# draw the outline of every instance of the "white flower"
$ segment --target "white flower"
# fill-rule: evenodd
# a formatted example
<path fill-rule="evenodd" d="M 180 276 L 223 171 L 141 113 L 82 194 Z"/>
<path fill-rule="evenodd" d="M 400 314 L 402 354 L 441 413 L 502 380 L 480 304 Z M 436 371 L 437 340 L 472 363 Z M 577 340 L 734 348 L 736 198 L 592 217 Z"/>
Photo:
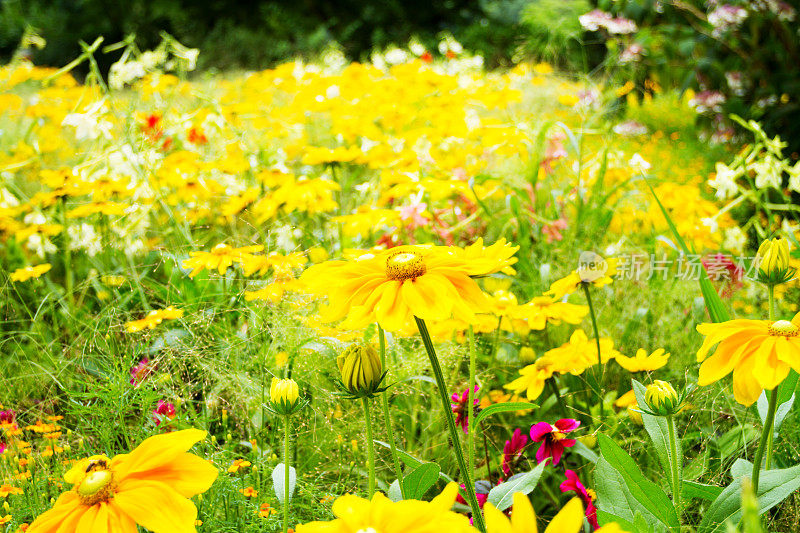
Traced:
<path fill-rule="evenodd" d="M 385 58 L 388 63 L 392 65 L 401 64 L 407 62 L 408 58 L 407 52 L 399 48 L 392 48 L 385 53 Z"/>
<path fill-rule="evenodd" d="M 737 226 L 725 230 L 723 246 L 726 249 L 735 252 L 741 252 L 747 244 L 747 235 Z"/>
<path fill-rule="evenodd" d="M 57 249 L 50 240 L 37 233 L 33 233 L 26 241 L 26 247 L 36 255 L 41 258 L 48 254 L 57 252 Z"/>
<path fill-rule="evenodd" d="M 100 118 L 106 113 L 104 100 L 100 100 L 92 105 L 83 113 L 71 113 L 66 115 L 62 122 L 62 126 L 71 126 L 76 128 L 76 138 L 79 140 L 94 140 L 101 136 L 107 139 L 111 139 L 111 132 L 112 124 L 108 121 Z"/>
<path fill-rule="evenodd" d="M 717 220 L 713 217 L 706 217 L 701 219 L 701 224 L 709 229 L 709 231 L 713 233 L 717 231 L 719 227 Z"/>
<path fill-rule="evenodd" d="M 641 174 L 645 174 L 651 167 L 651 164 L 642 158 L 642 157 L 639 153 L 635 153 L 631 158 L 628 163 L 632 168 Z"/>
<path fill-rule="evenodd" d="M 737 196 L 739 190 L 735 180 L 741 175 L 741 171 L 732 169 L 728 167 L 723 163 L 717 161 L 716 166 L 716 173 L 715 178 L 708 181 L 709 186 L 716 190 L 715 196 L 720 200 L 724 200 L 728 198 Z"/>
<path fill-rule="evenodd" d="M 797 161 L 794 166 L 786 168 L 789 175 L 789 189 L 795 192 L 800 193 L 800 161 Z"/>
<path fill-rule="evenodd" d="M 782 163 L 769 153 L 767 156 L 751 165 L 752 170 L 756 173 L 755 180 L 756 187 L 760 189 L 772 187 L 780 190 L 781 184 Z"/>
<path fill-rule="evenodd" d="M 73 225 L 68 228 L 68 232 L 71 249 L 76 250 L 81 249 L 86 250 L 87 254 L 92 257 L 102 250 L 102 242 L 99 234 L 97 233 L 92 225 L 86 223 L 82 223 L 78 225 Z"/>

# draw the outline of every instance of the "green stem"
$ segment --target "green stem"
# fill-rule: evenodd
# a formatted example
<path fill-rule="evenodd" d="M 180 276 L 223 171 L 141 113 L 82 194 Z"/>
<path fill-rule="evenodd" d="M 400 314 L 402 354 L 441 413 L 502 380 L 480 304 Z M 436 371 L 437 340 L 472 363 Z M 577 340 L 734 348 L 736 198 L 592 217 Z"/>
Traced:
<path fill-rule="evenodd" d="M 290 431 L 290 415 L 284 415 L 285 428 L 284 435 L 284 486 L 283 509 L 283 533 L 287 533 L 288 531 L 289 492 L 290 478 L 290 457 L 289 453 L 290 441 L 289 437 Z"/>
<path fill-rule="evenodd" d="M 70 245 L 68 229 L 68 220 L 67 215 L 66 196 L 61 196 L 62 220 L 62 234 L 63 258 L 65 273 L 65 291 L 67 300 L 70 304 L 74 304 L 73 284 L 73 276 Z"/>
<path fill-rule="evenodd" d="M 773 451 L 774 437 L 775 432 L 773 427 L 771 427 L 767 438 L 765 454 L 765 469 L 769 470 L 771 468 Z M 768 285 L 769 303 L 769 319 L 771 322 L 775 320 L 776 313 L 775 308 L 774 285 Z M 777 386 L 773 391 L 773 393 L 778 390 Z M 776 409 L 777 407 L 777 400 L 776 402 Z M 774 426 L 774 419 L 772 425 Z"/>
<path fill-rule="evenodd" d="M 474 330 L 471 324 L 468 331 L 469 337 L 469 382 L 467 412 L 467 422 L 468 426 L 467 441 L 468 482 L 474 486 L 475 474 L 475 442 L 474 409 L 476 373 L 476 360 Z"/>
<path fill-rule="evenodd" d="M 395 441 L 392 420 L 390 414 L 388 396 L 388 391 L 384 391 L 381 396 L 383 411 L 392 458 L 395 471 L 401 493 L 402 499 L 406 498 L 402 469 Z M 378 324 L 377 326 L 379 337 L 381 364 L 384 370 L 386 367 L 386 346 L 384 330 Z"/>
<path fill-rule="evenodd" d="M 468 477 L 469 474 L 460 442 L 460 436 L 454 421 L 447 389 L 438 359 L 424 320 L 415 316 L 415 320 L 432 367 L 449 431 L 452 444 L 462 476 Z M 468 478 L 465 487 L 467 500 L 471 508 L 474 523 L 480 532 L 485 533 L 486 529 L 484 519 L 476 497 L 474 484 L 470 485 Z"/>
<path fill-rule="evenodd" d="M 368 491 L 369 499 L 371 500 L 375 492 L 375 458 L 370 403 L 369 399 L 362 398 L 366 427 L 366 434 L 368 457 Z"/>
<path fill-rule="evenodd" d="M 774 420 L 777 407 L 778 394 L 779 388 L 775 387 L 770 394 L 768 410 L 764 423 L 758 449 L 755 456 L 753 468 L 753 476 L 752 480 L 754 493 L 758 498 L 759 481 L 762 461 L 769 437 L 773 432 Z"/>
<path fill-rule="evenodd" d="M 676 430 L 673 416 L 667 416 L 667 423 L 669 435 L 671 462 L 671 469 L 673 500 L 673 504 L 679 517 L 681 513 L 680 509 L 682 484 L 679 463 L 682 459 L 678 456 Z"/>
<path fill-rule="evenodd" d="M 590 310 L 590 314 L 596 343 L 598 362 L 599 367 L 600 365 L 600 376 L 598 385 L 599 389 L 598 393 L 599 397 L 600 415 L 601 424 L 604 419 L 604 404 L 605 382 L 605 365 L 602 360 L 599 330 L 589 288 L 588 283 L 581 283 Z"/>

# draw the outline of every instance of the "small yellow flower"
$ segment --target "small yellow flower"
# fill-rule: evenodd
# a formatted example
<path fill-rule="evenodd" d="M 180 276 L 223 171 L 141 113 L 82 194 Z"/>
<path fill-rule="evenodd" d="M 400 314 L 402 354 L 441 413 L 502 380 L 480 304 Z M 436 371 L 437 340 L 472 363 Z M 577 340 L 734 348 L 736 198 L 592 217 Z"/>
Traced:
<path fill-rule="evenodd" d="M 351 345 L 337 357 L 337 365 L 340 372 L 342 384 L 349 393 L 355 395 L 372 395 L 379 386 L 383 375 L 383 370 L 381 360 L 377 351 L 372 345 L 355 343 Z"/>
<path fill-rule="evenodd" d="M 757 253 L 757 258 L 759 262 L 759 280 L 765 283 L 772 285 L 784 283 L 792 278 L 795 272 L 790 266 L 790 259 L 788 241 L 780 236 L 765 240 L 760 246 Z"/>
<path fill-rule="evenodd" d="M 29 266 L 15 270 L 10 276 L 10 280 L 14 282 L 21 281 L 26 281 L 33 278 L 38 278 L 43 274 L 49 271 L 52 267 L 49 263 L 46 263 L 34 266 Z"/>
<path fill-rule="evenodd" d="M 644 349 L 639 349 L 634 357 L 628 357 L 621 354 L 616 356 L 616 361 L 626 370 L 630 372 L 651 371 L 661 368 L 667 364 L 670 354 L 666 353 L 664 349 L 658 349 L 648 356 Z"/>
<path fill-rule="evenodd" d="M 299 401 L 299 388 L 297 383 L 291 379 L 285 379 L 273 378 L 271 383 L 270 392 L 270 402 L 273 409 L 281 414 L 291 414 L 297 406 Z"/>

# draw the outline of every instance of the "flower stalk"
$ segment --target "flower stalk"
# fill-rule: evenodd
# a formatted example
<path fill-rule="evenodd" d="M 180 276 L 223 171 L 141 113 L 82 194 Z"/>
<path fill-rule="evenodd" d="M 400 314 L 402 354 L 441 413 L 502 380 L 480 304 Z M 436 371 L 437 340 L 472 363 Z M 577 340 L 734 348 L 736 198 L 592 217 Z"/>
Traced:
<path fill-rule="evenodd" d="M 474 332 L 472 325 L 470 325 L 468 330 L 469 338 L 469 382 L 467 412 L 467 427 L 468 431 L 467 436 L 467 455 L 468 467 L 467 480 L 469 485 L 474 486 L 475 474 L 475 432 L 476 428 L 474 424 L 475 413 L 474 404 L 476 373 L 476 360 Z"/>
<path fill-rule="evenodd" d="M 467 477 L 465 487 L 468 502 L 472 511 L 473 522 L 481 533 L 486 533 L 485 522 L 476 496 L 474 484 L 470 484 L 469 473 L 460 442 L 460 437 L 453 416 L 448 395 L 448 390 L 446 386 L 442 372 L 431 338 L 424 320 L 415 316 L 415 321 L 423 341 L 437 384 L 444 413 L 446 419 L 451 440 L 462 476 Z"/>
<path fill-rule="evenodd" d="M 291 414 L 286 414 L 284 417 L 284 484 L 283 507 L 283 533 L 288 533 L 288 520 L 290 489 L 290 422 Z"/>
<path fill-rule="evenodd" d="M 670 449 L 670 454 L 672 459 L 670 463 L 671 469 L 673 504 L 679 517 L 681 513 L 681 500 L 682 482 L 679 461 L 683 460 L 678 456 L 678 449 L 676 431 L 674 416 L 666 416 L 667 423 Z"/>
<path fill-rule="evenodd" d="M 588 283 L 581 283 L 585 295 L 590 312 L 591 321 L 595 338 L 597 352 L 598 362 L 600 369 L 600 375 L 598 384 L 599 390 L 597 391 L 599 396 L 598 401 L 600 409 L 600 416 L 601 424 L 604 419 L 604 402 L 605 380 L 605 365 L 602 360 L 600 336 L 593 304 L 591 297 Z"/>
<path fill-rule="evenodd" d="M 388 395 L 388 391 L 384 391 L 381 395 L 381 401 L 383 410 L 393 463 L 402 498 L 405 499 L 406 495 L 404 484 L 403 475 L 395 440 L 392 421 L 390 414 Z M 384 329 L 377 325 L 379 337 L 379 347 L 382 366 L 386 369 L 386 343 Z"/>
<path fill-rule="evenodd" d="M 367 451 L 368 455 L 368 491 L 369 499 L 371 500 L 375 492 L 375 455 L 373 438 L 372 423 L 370 404 L 370 399 L 366 397 L 362 397 L 362 403 L 364 412 L 366 428 Z"/>
<path fill-rule="evenodd" d="M 766 448 L 768 448 L 768 441 L 772 440 L 772 436 L 775 417 L 777 406 L 779 388 L 775 387 L 770 393 L 768 409 L 759 444 L 754 460 L 752 481 L 754 494 L 758 497 L 759 482 L 762 462 Z M 767 460 L 772 459 L 768 456 Z"/>

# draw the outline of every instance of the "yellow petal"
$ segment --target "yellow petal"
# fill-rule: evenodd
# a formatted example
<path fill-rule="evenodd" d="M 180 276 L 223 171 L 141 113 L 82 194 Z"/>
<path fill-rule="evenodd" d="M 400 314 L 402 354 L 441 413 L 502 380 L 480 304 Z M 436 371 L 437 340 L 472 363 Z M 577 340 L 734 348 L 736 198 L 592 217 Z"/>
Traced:
<path fill-rule="evenodd" d="M 573 498 L 563 507 L 546 528 L 544 533 L 578 533 L 582 529 L 584 517 L 584 512 L 582 503 L 579 498 Z"/>
<path fill-rule="evenodd" d="M 484 516 L 487 528 L 487 533 L 515 533 L 509 521 L 503 513 L 495 508 L 490 502 L 484 505 Z M 531 533 L 538 533 L 534 529 Z"/>
<path fill-rule="evenodd" d="M 188 429 L 154 436 L 145 440 L 130 453 L 116 456 L 112 460 L 112 468 L 117 476 L 117 480 L 122 480 L 126 475 L 154 469 L 168 464 L 180 454 L 186 452 L 196 443 L 206 437 L 206 431 L 194 429 Z"/>
<path fill-rule="evenodd" d="M 515 533 L 538 533 L 535 513 L 527 495 L 520 493 L 513 493 L 513 504 L 511 518 L 511 525 Z"/>
<path fill-rule="evenodd" d="M 181 496 L 165 484 L 154 481 L 126 480 L 120 483 L 119 488 L 111 504 L 127 515 L 137 523 L 155 533 L 195 533 L 196 508 L 191 501 Z"/>

